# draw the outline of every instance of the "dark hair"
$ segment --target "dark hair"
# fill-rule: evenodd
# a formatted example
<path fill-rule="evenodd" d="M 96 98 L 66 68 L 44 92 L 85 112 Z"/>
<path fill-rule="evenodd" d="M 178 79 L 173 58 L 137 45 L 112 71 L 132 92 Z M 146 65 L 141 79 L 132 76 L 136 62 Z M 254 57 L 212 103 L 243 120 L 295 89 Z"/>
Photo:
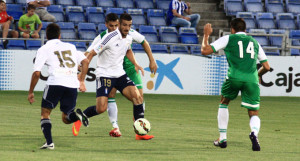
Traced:
<path fill-rule="evenodd" d="M 48 40 L 54 39 L 58 39 L 60 35 L 60 28 L 57 24 L 53 23 L 52 23 L 48 25 L 46 29 L 46 35 Z"/>
<path fill-rule="evenodd" d="M 245 31 L 246 29 L 246 24 L 244 20 L 245 19 L 239 18 L 235 18 L 237 19 L 233 19 L 231 22 L 231 28 L 232 28 L 236 31 L 234 32 Z"/>
<path fill-rule="evenodd" d="M 132 19 L 131 15 L 128 14 L 128 13 L 124 13 L 120 15 L 120 22 L 122 22 L 122 20 L 131 21 Z"/>
<path fill-rule="evenodd" d="M 6 1 L 0 0 L 0 4 L 2 3 L 6 3 L 4 2 Z"/>
<path fill-rule="evenodd" d="M 105 18 L 105 22 L 108 23 L 110 21 L 117 21 L 119 19 L 117 14 L 113 13 L 108 13 L 110 14 L 107 14 Z"/>
<path fill-rule="evenodd" d="M 29 4 L 27 8 L 27 12 L 28 11 L 32 9 L 34 9 L 35 11 L 36 7 L 32 4 Z"/>

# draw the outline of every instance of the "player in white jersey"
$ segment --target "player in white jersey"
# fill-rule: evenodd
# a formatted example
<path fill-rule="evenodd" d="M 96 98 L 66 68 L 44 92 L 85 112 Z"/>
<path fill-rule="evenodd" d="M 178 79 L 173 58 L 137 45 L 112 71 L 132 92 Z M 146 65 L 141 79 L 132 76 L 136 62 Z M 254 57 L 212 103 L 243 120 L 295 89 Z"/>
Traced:
<path fill-rule="evenodd" d="M 52 110 L 57 106 L 58 102 L 60 102 L 60 109 L 62 112 L 62 120 L 65 124 L 69 124 L 79 120 L 85 125 L 83 126 L 88 126 L 88 119 L 79 108 L 75 113 L 74 110 L 76 105 L 77 93 L 77 87 L 82 92 L 86 91 L 84 80 L 88 69 L 89 62 L 82 52 L 77 51 L 75 46 L 71 44 L 62 42 L 60 40 L 60 27 L 56 24 L 52 23 L 47 26 L 46 30 L 46 34 L 48 41 L 45 45 L 38 49 L 35 60 L 34 69 L 31 80 L 30 87 L 28 95 L 28 100 L 31 104 L 35 101 L 33 92 L 36 85 L 40 77 L 40 74 L 43 66 L 46 65 L 48 69 L 49 76 L 47 80 L 46 85 L 43 96 L 41 108 L 41 126 L 46 142 L 40 149 L 54 149 L 54 144 L 52 140 L 50 114 Z M 82 74 L 80 78 L 80 83 L 77 77 L 77 70 L 78 64 L 82 64 Z"/>
<path fill-rule="evenodd" d="M 113 128 L 110 132 L 109 135 L 115 137 L 120 137 L 121 135 L 118 124 L 118 117 L 117 119 L 118 112 L 117 105 L 115 99 L 116 92 L 116 88 L 113 88 L 109 94 L 108 99 L 108 107 L 107 109 L 110 121 L 112 124 Z M 153 57 L 151 49 L 149 44 L 145 37 L 136 31 L 130 28 L 129 35 L 134 39 L 132 40 L 142 45 L 149 58 L 149 67 L 151 71 L 155 74 L 157 69 L 157 65 L 154 58 Z M 90 46 L 87 50 L 87 55 L 94 48 L 96 44 L 100 42 L 103 37 L 109 33 L 118 29 L 118 23 L 119 25 L 118 17 L 115 13 L 111 13 L 106 16 L 105 22 L 105 24 L 107 28 L 108 29 L 101 33 L 95 38 Z M 126 73 L 130 79 L 134 82 L 138 89 L 141 96 L 143 97 L 143 89 L 142 82 L 140 74 L 136 73 L 134 67 L 134 66 L 125 56 L 124 64 L 123 62 L 123 67 Z M 76 126 L 72 129 L 74 135 L 77 136 L 81 125 L 80 121 L 76 121 L 73 126 Z M 142 138 L 138 136 L 135 138 L 139 139 L 143 139 L 147 136 L 142 137 Z M 144 107 L 145 109 L 145 105 L 144 103 Z"/>

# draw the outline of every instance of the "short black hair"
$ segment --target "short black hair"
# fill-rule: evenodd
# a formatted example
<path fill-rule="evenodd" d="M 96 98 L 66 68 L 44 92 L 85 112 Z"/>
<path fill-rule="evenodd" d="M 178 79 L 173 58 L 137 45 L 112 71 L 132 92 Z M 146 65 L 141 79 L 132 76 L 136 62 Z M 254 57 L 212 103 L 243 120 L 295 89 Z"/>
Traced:
<path fill-rule="evenodd" d="M 105 22 L 107 23 L 111 21 L 117 21 L 119 19 L 117 14 L 113 13 L 108 13 L 110 14 L 107 14 L 105 18 Z"/>
<path fill-rule="evenodd" d="M 58 39 L 60 35 L 60 28 L 57 24 L 53 23 L 52 23 L 48 25 L 46 29 L 46 35 L 48 40 L 54 39 Z"/>
<path fill-rule="evenodd" d="M 2 3 L 7 3 L 5 1 L 1 0 L 0 1 L 0 5 Z"/>
<path fill-rule="evenodd" d="M 127 13 L 124 13 L 120 15 L 120 22 L 122 22 L 122 20 L 131 21 L 132 19 L 131 15 Z"/>
<path fill-rule="evenodd" d="M 236 18 L 232 20 L 231 23 L 231 29 L 232 27 L 235 31 L 236 32 L 245 31 L 246 29 L 246 24 L 244 20 L 245 19 L 240 18 Z"/>
<path fill-rule="evenodd" d="M 29 4 L 27 8 L 27 12 L 28 11 L 32 9 L 34 9 L 35 11 L 36 7 L 32 4 Z"/>

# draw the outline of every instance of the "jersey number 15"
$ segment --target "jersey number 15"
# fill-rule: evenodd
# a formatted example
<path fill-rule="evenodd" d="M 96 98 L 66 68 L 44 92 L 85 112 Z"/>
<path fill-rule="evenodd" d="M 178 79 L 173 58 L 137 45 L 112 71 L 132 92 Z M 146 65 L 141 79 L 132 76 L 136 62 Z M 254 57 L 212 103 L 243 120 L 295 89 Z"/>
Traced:
<path fill-rule="evenodd" d="M 72 54 L 70 50 L 66 50 L 68 51 L 61 51 L 61 55 L 59 51 L 55 51 L 54 53 L 58 58 L 60 63 L 60 67 L 65 67 L 66 64 L 66 66 L 69 68 L 73 68 L 75 65 L 74 61 L 71 58 Z M 65 62 L 65 66 L 64 63 L 64 61 Z M 62 58 L 61 56 L 62 54 Z"/>
<path fill-rule="evenodd" d="M 250 41 L 246 49 L 246 53 L 251 54 L 251 58 L 254 59 L 255 52 L 254 51 L 254 46 L 253 42 Z M 240 58 L 243 58 L 244 57 L 243 42 L 242 41 L 238 41 L 239 48 Z"/>

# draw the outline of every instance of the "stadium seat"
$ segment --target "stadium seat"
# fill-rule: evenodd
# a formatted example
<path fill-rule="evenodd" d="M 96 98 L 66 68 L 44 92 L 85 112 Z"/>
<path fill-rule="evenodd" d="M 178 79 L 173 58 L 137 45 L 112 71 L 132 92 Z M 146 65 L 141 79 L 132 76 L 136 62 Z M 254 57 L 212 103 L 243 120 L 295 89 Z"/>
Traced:
<path fill-rule="evenodd" d="M 166 21 L 165 19 L 163 10 L 157 9 L 148 9 L 147 14 L 149 25 L 160 26 L 166 26 Z"/>
<path fill-rule="evenodd" d="M 134 52 L 141 53 L 145 53 L 144 49 L 141 44 L 135 43 L 132 44 L 132 49 Z"/>
<path fill-rule="evenodd" d="M 94 23 L 96 24 L 105 23 L 105 19 L 104 12 L 102 7 L 88 7 L 86 8 L 86 12 L 87 18 L 89 23 Z"/>
<path fill-rule="evenodd" d="M 23 6 L 20 4 L 6 4 L 6 11 L 23 11 Z"/>
<path fill-rule="evenodd" d="M 181 43 L 188 44 L 199 44 L 198 38 L 197 36 L 197 32 L 195 28 L 189 28 L 181 27 L 179 30 L 179 34 L 181 42 Z"/>
<path fill-rule="evenodd" d="M 154 5 L 153 1 L 145 0 L 137 0 L 139 1 L 135 1 L 136 5 L 137 8 L 142 9 L 151 9 L 155 8 Z"/>
<path fill-rule="evenodd" d="M 189 52 L 187 46 L 181 46 L 175 45 L 171 45 L 170 48 L 171 54 L 189 54 Z"/>
<path fill-rule="evenodd" d="M 96 0 L 96 2 L 97 6 L 105 8 L 111 8 L 115 7 L 113 0 Z"/>
<path fill-rule="evenodd" d="M 62 5 L 49 5 L 51 6 L 47 7 L 48 12 L 55 17 L 57 22 L 60 22 L 65 21 L 65 17 Z"/>
<path fill-rule="evenodd" d="M 66 8 L 66 12 L 67 18 L 69 22 L 75 22 L 73 23 L 77 24 L 81 22 L 86 22 L 85 20 L 85 16 L 83 12 L 83 8 L 80 6 L 67 6 Z"/>
<path fill-rule="evenodd" d="M 300 14 L 300 0 L 286 0 L 286 4 L 287 12 L 292 13 L 296 16 L 298 14 Z"/>
<path fill-rule="evenodd" d="M 161 54 L 165 53 L 168 54 L 168 50 L 167 45 L 157 44 L 150 44 L 151 50 L 152 48 L 152 53 L 163 53 Z"/>
<path fill-rule="evenodd" d="M 283 47 L 282 46 L 282 37 L 272 36 L 269 37 L 271 46 Z M 270 28 L 269 34 L 284 34 L 285 32 L 285 30 L 271 29 Z"/>
<path fill-rule="evenodd" d="M 27 40 L 26 43 L 26 48 L 29 50 L 38 50 L 41 46 L 41 41 L 39 40 Z"/>
<path fill-rule="evenodd" d="M 257 28 L 256 23 L 254 18 L 254 14 L 251 12 L 237 12 L 236 17 L 239 18 L 243 18 L 246 23 L 247 29 L 255 29 Z"/>
<path fill-rule="evenodd" d="M 132 24 L 136 26 L 137 28 L 141 25 L 147 25 L 146 20 L 144 16 L 144 13 L 142 9 L 127 9 L 126 12 L 132 16 Z"/>
<path fill-rule="evenodd" d="M 139 28 L 139 32 L 144 35 L 147 41 L 150 42 L 160 42 L 158 41 L 157 32 L 155 26 L 148 26 L 140 25 Z"/>
<path fill-rule="evenodd" d="M 191 49 L 191 54 L 196 55 L 201 55 L 201 47 L 199 46 L 192 46 L 190 47 Z"/>
<path fill-rule="evenodd" d="M 118 15 L 119 16 L 124 13 L 124 9 L 122 8 L 107 8 L 106 11 L 106 15 L 110 13 L 114 13 Z"/>
<path fill-rule="evenodd" d="M 270 44 L 268 38 L 265 36 L 251 36 L 258 41 L 261 46 L 269 46 Z M 250 28 L 249 33 L 258 34 L 266 34 L 266 30 L 264 29 L 251 29 Z"/>
<path fill-rule="evenodd" d="M 296 29 L 296 25 L 294 21 L 294 15 L 291 13 L 278 13 L 276 16 L 277 24 L 279 29 L 293 30 Z"/>
<path fill-rule="evenodd" d="M 269 47 L 268 49 L 264 49 L 266 55 L 273 56 L 280 56 L 280 53 L 278 48 L 276 47 Z"/>
<path fill-rule="evenodd" d="M 290 34 L 289 36 L 291 40 L 292 38 L 292 45 L 295 46 L 299 46 L 300 44 L 299 42 L 300 38 L 300 30 L 292 30 L 291 29 Z"/>
<path fill-rule="evenodd" d="M 15 3 L 14 0 L 6 0 L 6 4 L 14 4 Z"/>
<path fill-rule="evenodd" d="M 4 49 L 3 43 L 1 39 L 0 44 L 0 49 Z"/>
<path fill-rule="evenodd" d="M 276 29 L 276 25 L 274 21 L 274 17 L 272 13 L 257 13 L 256 16 L 258 28 L 262 29 L 266 29 L 268 31 L 271 29 Z"/>
<path fill-rule="evenodd" d="M 291 56 L 300 56 L 300 52 L 299 49 L 292 49 L 294 48 L 290 49 Z"/>
<path fill-rule="evenodd" d="M 244 8 L 242 4 L 242 0 L 228 0 L 224 2 L 225 11 L 227 16 L 235 16 L 237 12 L 243 12 L 244 10 Z"/>
<path fill-rule="evenodd" d="M 267 13 L 268 12 L 270 12 L 274 14 L 281 13 L 285 12 L 284 7 L 283 0 L 265 0 L 265 5 Z"/>
<path fill-rule="evenodd" d="M 156 0 L 157 4 L 156 2 L 157 6 L 157 9 L 163 9 L 165 13 L 167 10 L 168 12 L 170 1 L 171 0 Z"/>
<path fill-rule="evenodd" d="M 15 21 L 16 20 L 19 20 L 22 15 L 23 15 L 23 11 L 7 11 L 7 14 L 13 17 Z"/>
<path fill-rule="evenodd" d="M 296 18 L 298 29 L 300 29 L 300 14 L 299 14 L 295 17 L 298 17 Z"/>
<path fill-rule="evenodd" d="M 85 40 L 93 40 L 97 35 L 96 27 L 94 23 L 80 23 L 79 22 L 78 27 L 79 38 Z"/>
<path fill-rule="evenodd" d="M 22 4 L 24 7 L 27 3 L 27 0 L 16 0 L 14 1 L 18 4 Z"/>
<path fill-rule="evenodd" d="M 9 40 L 7 45 L 7 49 L 22 50 L 26 49 L 25 45 L 24 40 Z"/>
<path fill-rule="evenodd" d="M 56 4 L 59 5 L 61 5 L 65 7 L 66 6 L 74 6 L 75 4 L 73 0 L 56 0 Z"/>
<path fill-rule="evenodd" d="M 74 23 L 72 22 L 58 22 L 57 24 L 60 26 L 61 30 L 61 38 L 64 39 L 77 39 L 76 32 L 75 33 Z"/>
<path fill-rule="evenodd" d="M 260 12 L 264 12 L 264 7 L 263 9 L 262 1 L 260 0 L 244 0 L 244 5 L 247 12 L 251 12 L 255 13 Z"/>
<path fill-rule="evenodd" d="M 53 22 L 46 22 L 42 21 L 42 26 L 41 30 L 46 30 L 46 27 Z"/>
<path fill-rule="evenodd" d="M 75 0 L 77 6 L 88 7 L 96 6 L 94 4 L 94 0 Z"/>
<path fill-rule="evenodd" d="M 133 0 L 116 0 L 116 6 L 119 8 L 135 8 L 134 5 Z"/>
<path fill-rule="evenodd" d="M 87 49 L 86 42 L 80 42 L 72 41 L 67 42 L 70 43 L 76 46 L 76 49 L 80 51 L 85 52 Z"/>
<path fill-rule="evenodd" d="M 178 35 L 177 31 L 175 27 L 168 27 L 162 26 L 161 28 L 160 26 L 159 33 L 161 41 L 161 42 L 166 43 L 179 43 L 178 39 Z"/>
<path fill-rule="evenodd" d="M 98 27 L 98 32 L 100 33 L 108 29 L 107 28 L 105 25 L 106 24 L 98 24 L 97 29 Z"/>

